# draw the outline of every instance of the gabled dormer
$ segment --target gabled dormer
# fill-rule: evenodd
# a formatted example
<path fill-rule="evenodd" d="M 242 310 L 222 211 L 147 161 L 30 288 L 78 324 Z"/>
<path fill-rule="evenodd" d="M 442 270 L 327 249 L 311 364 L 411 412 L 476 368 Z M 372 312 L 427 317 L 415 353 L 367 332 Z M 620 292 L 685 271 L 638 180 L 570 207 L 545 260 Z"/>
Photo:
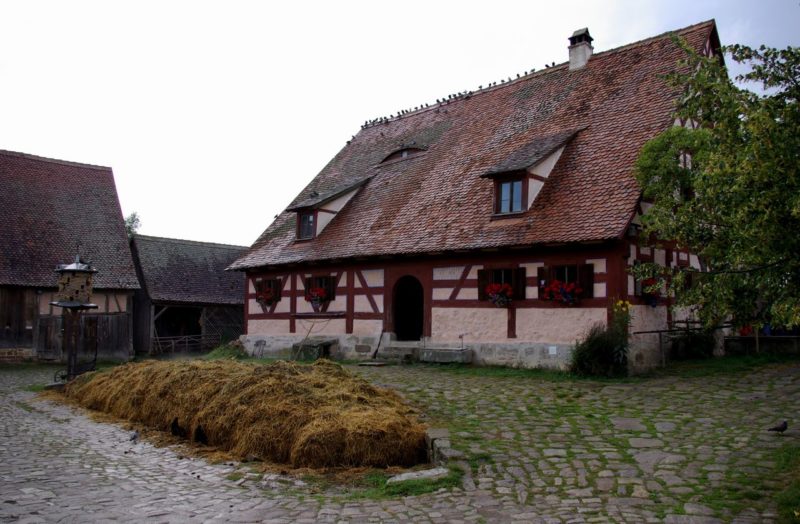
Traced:
<path fill-rule="evenodd" d="M 357 193 L 360 189 L 369 179 L 368 177 L 354 183 L 346 184 L 320 194 L 316 191 L 312 191 L 307 198 L 298 204 L 287 209 L 287 211 L 295 212 L 297 217 L 296 226 L 296 240 L 301 241 L 311 240 L 319 236 L 324 229 Z"/>
<path fill-rule="evenodd" d="M 530 209 L 569 141 L 584 127 L 538 137 L 515 150 L 481 176 L 494 182 L 493 218 L 500 218 L 516 216 Z"/>

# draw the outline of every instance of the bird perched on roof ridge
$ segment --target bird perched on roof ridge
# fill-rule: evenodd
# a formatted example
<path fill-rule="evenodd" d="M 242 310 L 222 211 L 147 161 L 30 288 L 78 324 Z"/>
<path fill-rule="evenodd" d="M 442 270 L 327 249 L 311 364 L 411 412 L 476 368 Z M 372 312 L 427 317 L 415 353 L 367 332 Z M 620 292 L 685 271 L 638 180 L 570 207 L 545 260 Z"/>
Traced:
<path fill-rule="evenodd" d="M 782 423 L 774 427 L 768 429 L 768 431 L 775 432 L 781 434 L 787 430 L 788 426 L 788 423 L 785 419 Z"/>

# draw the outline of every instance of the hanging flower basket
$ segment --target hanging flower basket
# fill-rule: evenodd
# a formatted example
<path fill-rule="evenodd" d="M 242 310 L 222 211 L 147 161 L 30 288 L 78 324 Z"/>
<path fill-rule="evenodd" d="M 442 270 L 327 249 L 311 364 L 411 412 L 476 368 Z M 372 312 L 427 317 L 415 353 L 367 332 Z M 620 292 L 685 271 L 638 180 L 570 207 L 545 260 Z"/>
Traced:
<path fill-rule="evenodd" d="M 646 304 L 654 308 L 658 305 L 660 297 L 660 293 L 656 290 L 657 291 L 646 291 L 650 288 L 657 285 L 658 283 L 657 279 L 653 278 L 647 278 L 642 281 L 642 298 Z"/>
<path fill-rule="evenodd" d="M 543 294 L 544 299 L 563 303 L 569 305 L 574 305 L 578 300 L 583 291 L 583 289 L 573 282 L 563 282 L 557 279 L 552 279 L 544 289 Z"/>
<path fill-rule="evenodd" d="M 327 301 L 327 294 L 324 288 L 318 287 L 313 288 L 309 289 L 305 296 L 305 300 L 311 303 L 313 311 L 318 312 L 322 309 L 322 305 Z"/>
<path fill-rule="evenodd" d="M 277 301 L 277 296 L 271 288 L 267 288 L 258 292 L 256 296 L 256 301 L 263 307 L 269 307 Z"/>
<path fill-rule="evenodd" d="M 497 307 L 508 307 L 511 302 L 513 294 L 513 288 L 507 283 L 501 284 L 497 283 L 493 283 L 486 286 L 485 291 L 490 301 Z"/>

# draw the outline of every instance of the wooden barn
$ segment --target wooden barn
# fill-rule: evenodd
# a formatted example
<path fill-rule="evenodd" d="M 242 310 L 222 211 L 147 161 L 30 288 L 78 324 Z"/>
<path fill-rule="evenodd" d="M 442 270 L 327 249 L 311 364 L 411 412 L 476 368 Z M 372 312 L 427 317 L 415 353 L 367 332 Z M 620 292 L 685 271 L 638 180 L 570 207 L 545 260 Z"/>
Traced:
<path fill-rule="evenodd" d="M 246 247 L 146 236 L 136 234 L 130 243 L 142 288 L 135 294 L 134 309 L 135 320 L 134 345 L 137 354 L 157 354 L 211 349 L 221 342 L 238 338 L 243 330 L 243 310 L 244 276 L 240 273 L 225 272 L 225 268 L 244 253 Z"/>
<path fill-rule="evenodd" d="M 76 254 L 96 268 L 92 300 L 99 308 L 82 315 L 81 350 L 93 356 L 95 349 L 100 359 L 127 359 L 132 356 L 131 317 L 133 293 L 139 288 L 111 168 L 58 160 L 9 151 L 0 151 L 0 357 L 11 359 L 34 358 L 45 360 L 62 360 L 62 308 L 51 306 L 58 278 L 56 266 L 74 261 Z"/>
<path fill-rule="evenodd" d="M 631 331 L 666 329 L 671 314 L 666 297 L 642 296 L 642 287 L 627 270 L 639 261 L 654 260 L 665 265 L 689 265 L 691 255 L 674 249 L 649 247 L 641 242 L 637 224 L 644 205 L 633 167 L 643 144 L 676 123 L 672 110 L 680 93 L 666 84 L 665 75 L 676 71 L 685 53 L 673 40 L 674 34 L 708 57 L 718 53 L 719 43 L 714 21 L 709 21 L 596 54 L 587 28 L 565 36 L 564 62 L 539 71 L 529 71 L 472 91 L 454 93 L 423 107 L 368 121 L 231 268 L 247 274 L 246 335 L 243 339 L 248 350 L 280 352 L 306 338 L 334 340 L 342 357 L 363 358 L 409 352 L 419 356 L 517 366 L 565 366 L 574 345 L 594 324 L 607 325 L 616 299 L 633 302 Z M 657 336 L 634 336 L 630 357 L 635 366 L 651 366 Z"/>

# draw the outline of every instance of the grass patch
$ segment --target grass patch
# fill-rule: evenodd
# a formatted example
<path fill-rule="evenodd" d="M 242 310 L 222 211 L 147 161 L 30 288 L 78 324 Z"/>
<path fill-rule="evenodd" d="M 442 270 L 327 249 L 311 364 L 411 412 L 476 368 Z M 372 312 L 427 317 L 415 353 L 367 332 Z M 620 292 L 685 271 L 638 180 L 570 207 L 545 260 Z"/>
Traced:
<path fill-rule="evenodd" d="M 223 359 L 232 360 L 251 360 L 252 358 L 244 349 L 241 344 L 226 344 L 217 347 L 202 357 L 203 360 L 219 360 Z"/>
<path fill-rule="evenodd" d="M 741 374 L 766 365 L 783 363 L 800 362 L 800 356 L 792 355 L 762 354 L 758 355 L 713 357 L 707 359 L 684 361 L 670 363 L 666 368 L 653 372 L 654 376 L 705 377 L 726 374 Z"/>
<path fill-rule="evenodd" d="M 25 391 L 37 393 L 41 392 L 45 390 L 45 385 L 43 384 L 32 384 L 27 386 L 26 386 L 22 389 Z"/>
<path fill-rule="evenodd" d="M 423 479 L 419 480 L 411 480 L 389 484 L 387 482 L 391 475 L 386 472 L 377 470 L 369 472 L 355 481 L 351 486 L 354 490 L 350 492 L 348 498 L 355 499 L 382 499 L 398 497 L 415 496 L 433 492 L 443 488 L 450 489 L 462 486 L 463 471 L 456 466 L 451 466 L 448 475 L 440 479 L 432 480 Z"/>
<path fill-rule="evenodd" d="M 239 471 L 234 471 L 229 474 L 225 477 L 227 480 L 235 482 L 240 480 L 244 477 L 244 473 L 243 473 Z"/>
<path fill-rule="evenodd" d="M 516 368 L 497 366 L 481 366 L 466 364 L 414 364 L 453 375 L 463 376 L 495 378 L 518 378 L 558 383 L 581 382 L 622 383 L 637 383 L 643 380 L 642 376 L 595 377 L 585 377 L 563 370 L 540 368 Z"/>
<path fill-rule="evenodd" d="M 795 523 L 800 522 L 800 446 L 793 444 L 786 444 L 777 450 L 775 455 L 777 469 L 779 474 L 785 477 L 785 483 L 786 487 L 778 493 L 775 499 L 778 507 L 779 516 L 782 522 L 790 522 Z"/>

